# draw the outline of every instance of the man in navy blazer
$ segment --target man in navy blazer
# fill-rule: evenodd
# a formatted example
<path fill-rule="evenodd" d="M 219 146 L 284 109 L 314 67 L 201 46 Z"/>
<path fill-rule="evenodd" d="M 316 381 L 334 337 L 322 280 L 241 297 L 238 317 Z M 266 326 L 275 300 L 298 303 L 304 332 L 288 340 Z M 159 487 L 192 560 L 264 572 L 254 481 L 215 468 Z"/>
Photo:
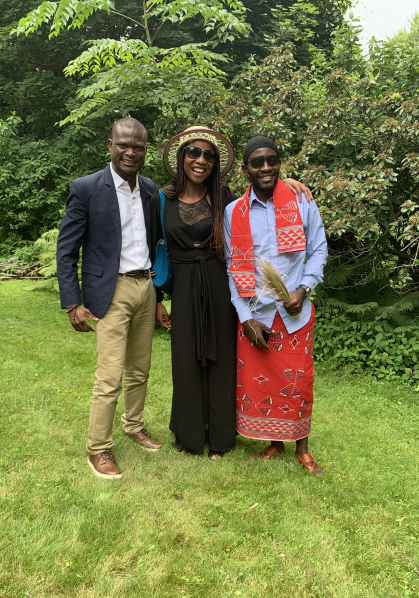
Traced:
<path fill-rule="evenodd" d="M 108 144 L 112 162 L 103 170 L 73 181 L 58 239 L 57 250 L 57 267 L 61 301 L 61 307 L 66 309 L 73 328 L 79 332 L 96 331 L 97 365 L 92 397 L 87 447 L 89 465 L 97 476 L 107 479 L 120 478 L 122 474 L 116 463 L 113 453 L 112 425 L 118 398 L 121 392 L 123 373 L 125 411 L 122 416 L 123 432 L 144 448 L 155 451 L 162 447 L 144 428 L 143 411 L 150 365 L 152 340 L 155 317 L 169 327 L 168 315 L 161 302 L 162 296 L 152 283 L 150 217 L 149 197 L 158 189 L 153 181 L 137 174 L 145 162 L 147 135 L 145 127 L 136 119 L 124 118 L 115 123 Z M 82 284 L 81 293 L 78 277 L 79 248 L 82 248 Z M 89 324 L 86 317 L 96 322 L 96 330 Z"/>

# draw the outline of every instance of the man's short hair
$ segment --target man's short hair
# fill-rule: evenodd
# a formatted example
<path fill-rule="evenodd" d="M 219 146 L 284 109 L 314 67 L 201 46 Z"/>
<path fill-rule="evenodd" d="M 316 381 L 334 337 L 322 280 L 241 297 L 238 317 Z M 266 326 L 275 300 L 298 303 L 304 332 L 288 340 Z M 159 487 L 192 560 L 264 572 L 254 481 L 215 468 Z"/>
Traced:
<path fill-rule="evenodd" d="M 127 129 L 136 130 L 141 130 L 147 134 L 147 131 L 145 127 L 141 122 L 136 119 L 132 117 L 125 117 L 115 122 L 112 128 L 111 137 L 112 139 L 114 136 L 114 134 L 117 127 L 122 127 Z"/>

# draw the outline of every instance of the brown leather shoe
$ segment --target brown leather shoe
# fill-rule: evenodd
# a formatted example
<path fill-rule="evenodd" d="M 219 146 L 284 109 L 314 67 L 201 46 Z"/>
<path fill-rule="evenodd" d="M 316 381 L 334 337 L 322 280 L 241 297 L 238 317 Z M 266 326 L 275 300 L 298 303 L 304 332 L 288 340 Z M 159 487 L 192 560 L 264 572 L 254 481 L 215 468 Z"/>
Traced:
<path fill-rule="evenodd" d="M 115 461 L 115 458 L 113 454 L 110 450 L 106 450 L 101 453 L 94 455 L 89 455 L 88 459 L 88 463 L 95 475 L 101 478 L 108 479 L 117 479 L 122 478 L 122 474 L 120 470 Z"/>
<path fill-rule="evenodd" d="M 152 451 L 156 451 L 160 449 L 162 445 L 152 438 L 150 434 L 149 434 L 144 427 L 143 429 L 136 433 L 132 435 L 127 435 L 138 444 L 147 449 Z"/>

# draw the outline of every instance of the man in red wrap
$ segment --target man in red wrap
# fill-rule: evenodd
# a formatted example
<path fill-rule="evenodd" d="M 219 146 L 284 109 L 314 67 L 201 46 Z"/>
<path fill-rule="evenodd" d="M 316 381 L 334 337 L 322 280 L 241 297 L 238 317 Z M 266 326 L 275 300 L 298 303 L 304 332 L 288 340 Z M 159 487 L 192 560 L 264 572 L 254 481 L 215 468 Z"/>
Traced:
<path fill-rule="evenodd" d="M 315 203 L 303 195 L 300 203 L 279 179 L 280 164 L 279 153 L 276 143 L 265 137 L 253 137 L 244 148 L 242 170 L 251 183 L 244 195 L 226 207 L 224 218 L 226 245 L 226 259 L 232 300 L 239 317 L 237 348 L 236 426 L 239 434 L 249 438 L 269 440 L 271 444 L 253 457 L 267 460 L 284 451 L 284 442 L 296 441 L 296 458 L 309 472 L 319 475 L 324 474 L 308 450 L 313 398 L 313 342 L 314 308 L 309 297 L 313 288 L 322 281 L 323 271 L 327 256 L 326 238 L 319 211 Z M 291 297 L 290 302 L 284 304 L 271 295 L 261 294 L 259 265 L 262 258 L 268 261 L 283 277 Z"/>

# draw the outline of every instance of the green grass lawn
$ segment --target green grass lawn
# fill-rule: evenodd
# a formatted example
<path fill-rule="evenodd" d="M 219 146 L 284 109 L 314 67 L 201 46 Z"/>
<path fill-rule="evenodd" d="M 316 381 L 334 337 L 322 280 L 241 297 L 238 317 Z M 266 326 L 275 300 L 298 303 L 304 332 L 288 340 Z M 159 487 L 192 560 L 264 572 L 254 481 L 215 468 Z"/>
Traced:
<path fill-rule="evenodd" d="M 250 462 L 248 456 L 265 444 L 240 438 L 236 450 L 219 462 L 175 453 L 168 425 L 171 397 L 169 334 L 159 331 L 155 335 L 152 369 L 146 406 L 146 426 L 165 446 L 159 453 L 147 453 L 121 434 L 120 428 L 121 400 L 114 425 L 115 453 L 124 475 L 122 480 L 106 481 L 94 477 L 86 462 L 85 445 L 91 389 L 95 367 L 94 334 L 75 334 L 60 307 L 56 293 L 29 291 L 37 283 L 0 282 L 1 339 L 0 344 L 0 596 L 15 598 L 67 597 L 88 598 L 197 598 L 322 597 L 403 598 L 419 596 L 419 527 L 418 394 L 399 386 L 317 368 L 313 427 L 310 448 L 327 474 L 322 479 L 309 476 L 295 460 L 293 446 L 287 446 L 286 455 L 267 463 Z"/>

